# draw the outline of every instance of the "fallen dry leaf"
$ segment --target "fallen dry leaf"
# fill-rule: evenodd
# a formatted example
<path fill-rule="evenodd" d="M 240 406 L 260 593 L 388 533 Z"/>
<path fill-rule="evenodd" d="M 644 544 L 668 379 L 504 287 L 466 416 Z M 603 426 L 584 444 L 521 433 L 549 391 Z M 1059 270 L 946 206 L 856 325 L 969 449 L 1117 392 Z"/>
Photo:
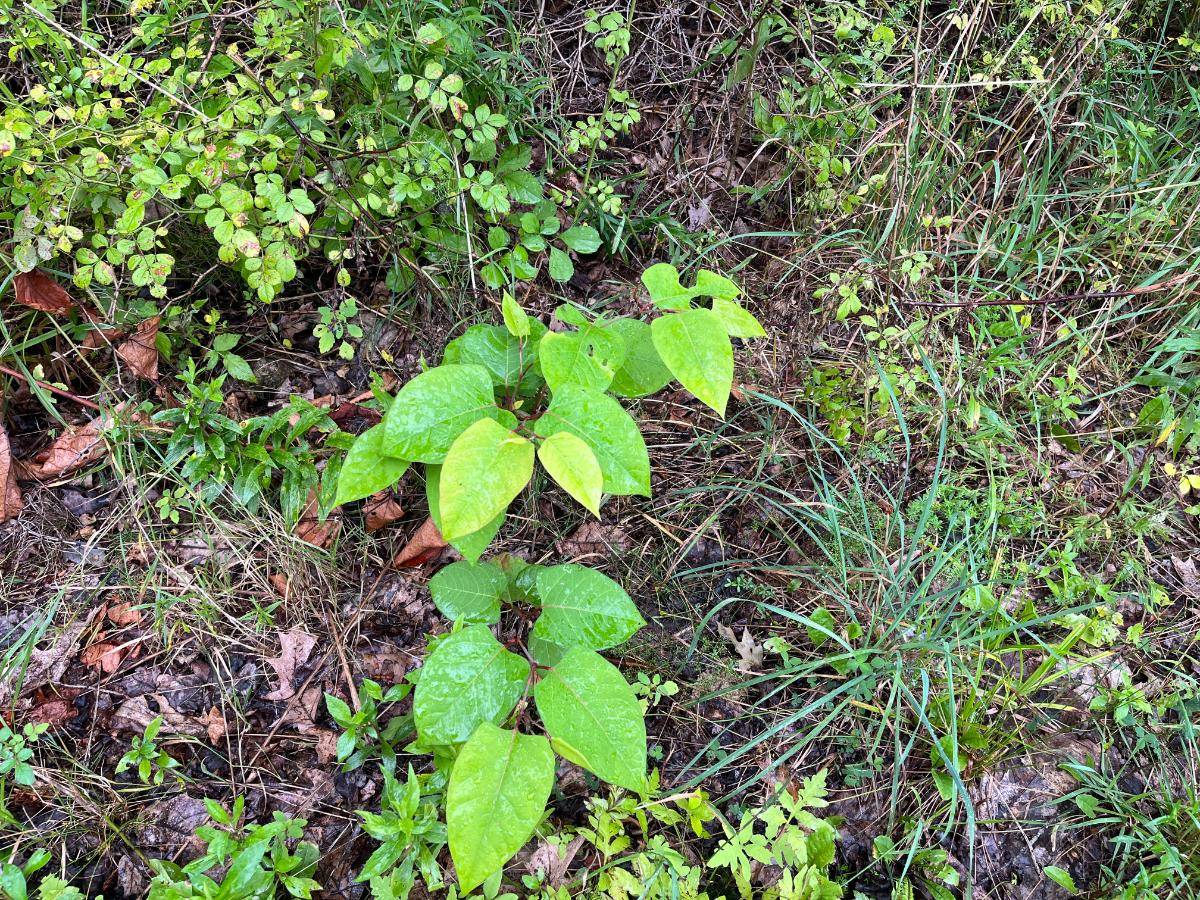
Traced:
<path fill-rule="evenodd" d="M 557 543 L 557 550 L 561 555 L 572 558 L 615 555 L 630 550 L 633 544 L 626 531 L 618 525 L 606 525 L 596 521 L 587 521 L 582 525 L 569 537 Z"/>
<path fill-rule="evenodd" d="M 17 483 L 9 440 L 4 429 L 0 426 L 0 523 L 16 516 L 23 507 L 22 495 Z"/>
<path fill-rule="evenodd" d="M 80 661 L 86 666 L 99 669 L 106 674 L 112 674 L 117 671 L 121 663 L 127 656 L 136 658 L 140 653 L 140 648 L 137 640 L 118 643 L 104 640 L 105 632 L 99 632 L 95 642 L 86 647 L 80 655 Z"/>
<path fill-rule="evenodd" d="M 16 275 L 14 282 L 16 300 L 25 306 L 57 316 L 67 316 L 75 307 L 75 303 L 69 294 L 55 279 L 38 269 Z"/>
<path fill-rule="evenodd" d="M 336 751 L 336 747 L 338 735 L 331 731 L 324 729 L 319 729 L 316 747 L 316 754 L 319 762 L 326 765 L 335 761 L 337 757 Z"/>
<path fill-rule="evenodd" d="M 1200 572 L 1197 567 L 1196 559 L 1179 556 L 1172 556 L 1171 561 L 1176 574 L 1179 579 L 1185 595 L 1194 598 L 1200 598 Z"/>
<path fill-rule="evenodd" d="M 392 561 L 393 567 L 418 567 L 437 558 L 447 545 L 431 518 L 427 518 Z"/>
<path fill-rule="evenodd" d="M 227 728 L 224 716 L 218 707 L 214 706 L 198 721 L 205 726 L 210 743 L 217 745 L 225 735 Z"/>
<path fill-rule="evenodd" d="M 155 316 L 140 323 L 130 337 L 117 346 L 116 355 L 137 375 L 148 380 L 157 381 L 159 356 L 156 342 L 161 316 Z"/>
<path fill-rule="evenodd" d="M 103 413 L 84 425 L 72 426 L 55 440 L 45 453 L 40 466 L 32 473 L 39 478 L 48 478 L 68 474 L 103 457 L 107 450 L 102 435 L 113 427 L 114 417 L 107 413 Z M 114 412 L 119 412 L 122 407 L 117 407 Z"/>
<path fill-rule="evenodd" d="M 107 617 L 113 624 L 121 627 L 141 624 L 141 611 L 131 601 L 110 606 L 107 611 Z"/>
<path fill-rule="evenodd" d="M 717 630 L 722 637 L 731 642 L 739 656 L 737 667 L 738 671 L 745 673 L 750 673 L 761 668 L 764 658 L 764 647 L 754 640 L 747 628 L 743 629 L 742 637 L 738 639 L 733 629 L 728 626 L 718 623 Z"/>
<path fill-rule="evenodd" d="M 330 418 L 341 430 L 355 434 L 359 434 L 381 421 L 381 412 L 360 405 L 350 400 L 341 404 L 330 413 Z"/>
<path fill-rule="evenodd" d="M 28 691 L 46 684 L 59 682 L 75 656 L 80 637 L 94 615 L 99 612 L 96 607 L 86 620 L 73 623 L 58 634 L 53 644 L 45 649 L 33 648 L 23 672 L 19 669 L 0 679 L 0 706 L 6 706 L 19 687 L 21 691 Z"/>
<path fill-rule="evenodd" d="M 404 511 L 402 505 L 386 491 L 377 493 L 367 500 L 363 507 L 367 532 L 375 532 L 385 527 L 400 518 Z"/>
<path fill-rule="evenodd" d="M 296 670 L 306 664 L 316 643 L 316 637 L 298 629 L 287 632 L 281 632 L 279 636 L 281 648 L 279 657 L 265 659 L 266 663 L 274 670 L 279 679 L 280 685 L 278 689 L 264 695 L 264 700 L 283 701 L 290 699 L 295 693 Z"/>
<path fill-rule="evenodd" d="M 269 576 L 268 581 L 277 594 L 285 600 L 289 599 L 290 589 L 290 584 L 288 578 L 284 575 L 280 573 L 275 573 Z"/>
<path fill-rule="evenodd" d="M 579 835 L 564 847 L 559 847 L 547 841 L 542 841 L 536 849 L 530 854 L 526 863 L 527 872 L 534 875 L 542 874 L 544 884 L 556 890 L 566 884 L 568 871 L 585 839 L 584 835 Z"/>
<path fill-rule="evenodd" d="M 35 723 L 41 723 L 58 726 L 76 717 L 80 712 L 70 700 L 54 699 L 38 705 L 29 712 L 29 721 Z"/>
<path fill-rule="evenodd" d="M 340 528 L 340 510 L 335 508 L 323 522 L 319 517 L 319 505 L 317 496 L 315 491 L 310 490 L 305 507 L 294 529 L 294 537 L 316 547 L 324 549 L 330 544 Z"/>
<path fill-rule="evenodd" d="M 176 711 L 163 693 L 153 693 L 127 699 L 114 711 L 110 726 L 116 731 L 144 732 L 146 726 L 158 716 L 163 717 L 162 735 L 173 734 L 180 734 L 198 737 L 206 734 L 206 729 L 200 720 L 190 718 Z M 150 708 L 149 699 L 154 699 L 157 710 Z"/>

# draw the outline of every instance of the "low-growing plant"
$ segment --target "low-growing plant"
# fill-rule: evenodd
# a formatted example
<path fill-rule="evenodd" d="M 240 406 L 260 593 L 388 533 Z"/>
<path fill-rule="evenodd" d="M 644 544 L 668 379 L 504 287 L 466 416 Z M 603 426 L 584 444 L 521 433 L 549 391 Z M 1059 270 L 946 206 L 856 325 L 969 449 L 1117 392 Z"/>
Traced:
<path fill-rule="evenodd" d="M 51 853 L 40 848 L 29 854 L 25 862 L 20 864 L 16 862 L 16 849 L 10 850 L 7 858 L 0 865 L 0 897 L 4 900 L 27 900 L 32 897 L 38 900 L 86 900 L 85 895 L 59 878 L 47 875 L 42 878 L 36 892 L 32 892 L 28 883 L 28 879 L 47 865 L 51 858 Z M 104 900 L 101 896 L 95 900 Z"/>
<path fill-rule="evenodd" d="M 336 757 L 344 772 L 352 771 L 362 766 L 369 757 L 378 756 L 386 773 L 394 773 L 396 758 L 394 746 L 407 730 L 411 730 L 411 719 L 406 716 L 394 716 L 385 723 L 380 722 L 380 705 L 395 703 L 407 697 L 413 685 L 405 683 L 394 685 L 385 692 L 378 683 L 370 679 L 364 679 L 359 691 L 359 709 L 355 711 L 344 701 L 330 693 L 325 694 L 326 706 L 332 718 L 343 730 L 336 743 Z"/>
<path fill-rule="evenodd" d="M 275 897 L 280 886 L 292 897 L 309 898 L 320 887 L 313 879 L 319 855 L 316 845 L 301 840 L 306 820 L 292 819 L 276 810 L 270 823 L 243 826 L 244 798 L 238 796 L 230 810 L 214 800 L 204 799 L 204 805 L 217 827 L 203 826 L 196 830 L 196 838 L 206 846 L 203 855 L 182 867 L 166 860 L 151 860 L 150 865 L 155 874 L 149 890 L 149 900 L 180 900 L 221 897 L 230 900 L 264 900 Z"/>
<path fill-rule="evenodd" d="M 494 874 L 527 842 L 542 818 L 555 780 L 555 752 L 609 783 L 640 794 L 646 792 L 646 734 L 642 707 L 630 683 L 597 652 L 622 644 L 645 623 L 635 605 L 619 585 L 600 572 L 575 564 L 541 566 L 506 557 L 476 564 L 462 561 L 443 568 L 429 583 L 435 606 L 455 623 L 455 631 L 437 641 L 418 674 L 413 706 L 418 748 L 433 753 L 440 767 L 450 770 L 445 799 L 448 844 L 462 891 L 469 892 Z M 503 606 L 513 607 L 517 623 L 534 618 L 525 611 L 531 606 L 541 610 L 527 632 L 501 645 L 489 627 L 501 622 Z M 535 708 L 545 734 L 530 733 Z"/>
<path fill-rule="evenodd" d="M 659 315 L 649 323 L 635 318 L 591 318 L 574 306 L 560 306 L 555 318 L 576 330 L 551 331 L 505 294 L 502 309 L 505 326 L 475 325 L 448 344 L 441 364 L 418 375 L 401 388 L 380 423 L 357 438 L 340 469 L 335 502 L 352 502 L 393 485 L 413 462 L 424 463 L 430 514 L 444 537 L 469 560 L 477 560 L 500 527 L 510 503 L 532 479 L 535 457 L 555 482 L 597 517 L 605 495 L 651 494 L 649 457 L 637 424 L 612 395 L 635 399 L 658 391 L 674 379 L 723 418 L 733 382 L 733 339 L 763 336 L 758 321 L 735 300 L 741 293 L 732 280 L 702 269 L 692 287 L 684 287 L 674 266 L 660 263 L 645 270 L 642 280 Z M 711 298 L 711 306 L 694 305 L 697 297 Z"/>
<path fill-rule="evenodd" d="M 11 778 L 14 784 L 27 787 L 34 784 L 35 776 L 31 762 L 34 751 L 30 745 L 36 743 L 49 726 L 45 723 L 39 724 L 29 723 L 18 731 L 5 724 L 0 724 L 0 821 L 12 820 L 5 803 L 5 797 L 8 779 Z"/>
<path fill-rule="evenodd" d="M 156 737 L 163 723 L 163 716 L 157 716 L 145 727 L 143 735 L 133 737 L 131 744 L 131 748 L 118 762 L 115 770 L 117 775 L 135 766 L 138 778 L 143 784 L 162 785 L 166 775 L 179 767 L 179 762 L 157 746 Z"/>
<path fill-rule="evenodd" d="M 446 774 L 440 771 L 419 775 L 409 766 L 406 780 L 402 783 L 385 770 L 383 795 L 380 813 L 360 811 L 364 830 L 380 844 L 367 861 L 355 881 L 369 881 L 373 897 L 388 900 L 407 900 L 419 874 L 427 890 L 432 891 L 442 887 L 442 873 L 438 858 L 447 841 L 446 827 L 440 819 L 446 784 Z"/>

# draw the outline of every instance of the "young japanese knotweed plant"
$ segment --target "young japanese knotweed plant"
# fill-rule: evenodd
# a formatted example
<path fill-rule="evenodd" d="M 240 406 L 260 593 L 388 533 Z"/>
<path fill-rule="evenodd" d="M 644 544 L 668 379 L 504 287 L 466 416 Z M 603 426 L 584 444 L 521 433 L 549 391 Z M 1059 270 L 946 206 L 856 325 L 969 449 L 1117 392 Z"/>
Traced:
<path fill-rule="evenodd" d="M 438 640 L 418 674 L 413 706 L 417 750 L 433 753 L 440 767 L 450 770 L 445 802 L 448 845 L 464 895 L 493 875 L 529 840 L 543 816 L 555 780 L 555 752 L 611 784 L 647 795 L 647 740 L 642 706 L 635 692 L 616 667 L 597 652 L 622 644 L 645 624 L 632 600 L 616 582 L 596 570 L 574 564 L 534 566 L 508 555 L 476 564 L 463 561 L 446 566 L 431 579 L 430 588 L 436 607 L 456 624 L 452 633 Z M 501 621 L 503 605 L 533 606 L 541 610 L 525 636 L 501 645 L 490 628 Z M 517 614 L 513 626 L 533 617 Z M 508 627 L 504 633 L 522 633 L 527 629 Z M 542 727 L 534 728 L 534 710 Z"/>
<path fill-rule="evenodd" d="M 657 314 L 653 319 L 590 317 L 574 306 L 560 306 L 554 316 L 573 330 L 551 331 L 505 293 L 502 305 L 504 326 L 477 324 L 447 345 L 441 364 L 417 375 L 400 389 L 380 423 L 357 438 L 340 467 L 336 503 L 356 501 L 393 485 L 413 463 L 423 463 L 430 514 L 444 538 L 471 561 L 477 561 L 502 524 L 509 504 L 531 480 L 536 459 L 556 483 L 597 517 L 605 495 L 651 495 L 649 455 L 637 424 L 615 397 L 637 398 L 658 392 L 674 379 L 723 418 L 732 386 L 734 369 L 732 339 L 764 336 L 760 323 L 735 300 L 741 292 L 731 279 L 700 269 L 693 287 L 684 287 L 674 266 L 659 263 L 641 276 Z M 697 298 L 710 298 L 709 305 L 696 305 Z"/>

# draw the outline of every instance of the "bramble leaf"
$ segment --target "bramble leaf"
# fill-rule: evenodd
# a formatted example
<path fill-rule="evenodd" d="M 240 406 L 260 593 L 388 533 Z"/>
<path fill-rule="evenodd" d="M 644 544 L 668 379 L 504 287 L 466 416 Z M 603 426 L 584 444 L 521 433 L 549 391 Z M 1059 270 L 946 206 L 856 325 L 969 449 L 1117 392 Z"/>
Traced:
<path fill-rule="evenodd" d="M 406 460 L 385 454 L 382 447 L 385 435 L 381 423 L 360 434 L 347 452 L 338 477 L 338 485 L 334 504 L 338 505 L 358 500 L 385 489 L 397 482 L 411 464 Z"/>
<path fill-rule="evenodd" d="M 535 702 L 546 729 L 560 755 L 592 772 L 605 781 L 639 793 L 646 789 L 646 734 L 642 708 L 632 688 L 613 665 L 591 650 L 575 647 L 545 673 L 534 689 Z"/>
<path fill-rule="evenodd" d="M 679 313 L 660 316 L 651 325 L 654 345 L 664 363 L 683 387 L 713 409 L 723 418 L 732 385 L 733 371 L 733 354 L 730 339 L 720 318 L 711 310 L 699 308 Z"/>
<path fill-rule="evenodd" d="M 381 423 L 384 437 L 382 447 L 388 454 L 413 461 L 442 463 L 453 441 L 468 427 L 481 419 L 498 417 L 501 411 L 495 404 L 492 378 L 487 369 L 479 365 L 443 365 L 417 375 L 401 388 Z"/>
<path fill-rule="evenodd" d="M 535 623 L 532 635 L 566 647 L 578 646 L 598 650 L 615 646 L 629 639 L 645 622 L 634 603 L 620 585 L 599 571 L 577 564 L 563 564 L 544 569 L 537 575 L 537 586 L 543 612 Z"/>
<path fill-rule="evenodd" d="M 425 661 L 414 695 L 413 710 L 415 724 L 422 743 L 428 746 L 457 744 L 467 740 L 482 722 L 499 724 L 507 717 L 524 692 L 530 672 L 528 661 L 503 648 L 485 624 L 470 625 L 443 640 Z"/>
<path fill-rule="evenodd" d="M 501 868 L 529 839 L 540 820 L 553 785 L 555 770 L 554 756 L 546 737 L 505 730 L 484 722 L 461 750 L 452 770 L 446 794 L 446 816 L 449 848 L 464 896 Z"/>
<path fill-rule="evenodd" d="M 559 391 L 555 392 L 548 407 L 535 424 L 535 432 L 544 439 L 564 430 L 580 438 L 589 446 L 599 462 L 604 475 L 604 491 L 617 495 L 639 494 L 650 497 L 650 469 L 649 458 L 644 441 L 636 423 L 615 399 L 604 394 L 565 384 Z"/>
<path fill-rule="evenodd" d="M 603 486 L 603 475 L 599 463 L 591 449 L 583 440 L 566 431 L 562 431 L 548 437 L 537 450 L 537 455 L 544 468 L 562 488 L 598 518 Z"/>
<path fill-rule="evenodd" d="M 500 618 L 500 600 L 508 588 L 508 577 L 499 567 L 491 563 L 472 564 L 461 560 L 444 567 L 430 581 L 429 586 L 435 606 L 448 618 L 470 624 L 496 624 Z"/>
<path fill-rule="evenodd" d="M 483 419 L 474 423 L 456 439 L 446 455 L 440 476 L 439 508 L 442 536 L 449 541 L 480 530 L 505 510 L 510 503 L 529 481 L 533 471 L 535 449 L 532 443 L 492 419 Z"/>

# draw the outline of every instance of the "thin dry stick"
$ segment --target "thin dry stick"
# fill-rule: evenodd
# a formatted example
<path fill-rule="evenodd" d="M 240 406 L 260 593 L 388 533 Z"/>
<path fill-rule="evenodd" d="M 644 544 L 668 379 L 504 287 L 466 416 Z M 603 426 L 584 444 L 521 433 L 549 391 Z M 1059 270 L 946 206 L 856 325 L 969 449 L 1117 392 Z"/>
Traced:
<path fill-rule="evenodd" d="M 1101 299 L 1116 298 L 1141 295 L 1168 290 L 1185 283 L 1197 275 L 1192 272 L 1186 272 L 1160 283 L 1116 291 L 1086 292 L 1067 294 L 1053 294 L 1034 299 L 1007 299 L 949 302 L 902 300 L 908 306 L 942 308 L 954 308 L 996 306 L 1044 306 L 1074 300 Z"/>
<path fill-rule="evenodd" d="M 42 388 L 48 391 L 69 399 L 96 412 L 102 412 L 101 407 L 95 403 L 78 396 L 66 390 L 14 370 L 0 364 L 0 372 L 19 379 L 32 381 Z"/>

